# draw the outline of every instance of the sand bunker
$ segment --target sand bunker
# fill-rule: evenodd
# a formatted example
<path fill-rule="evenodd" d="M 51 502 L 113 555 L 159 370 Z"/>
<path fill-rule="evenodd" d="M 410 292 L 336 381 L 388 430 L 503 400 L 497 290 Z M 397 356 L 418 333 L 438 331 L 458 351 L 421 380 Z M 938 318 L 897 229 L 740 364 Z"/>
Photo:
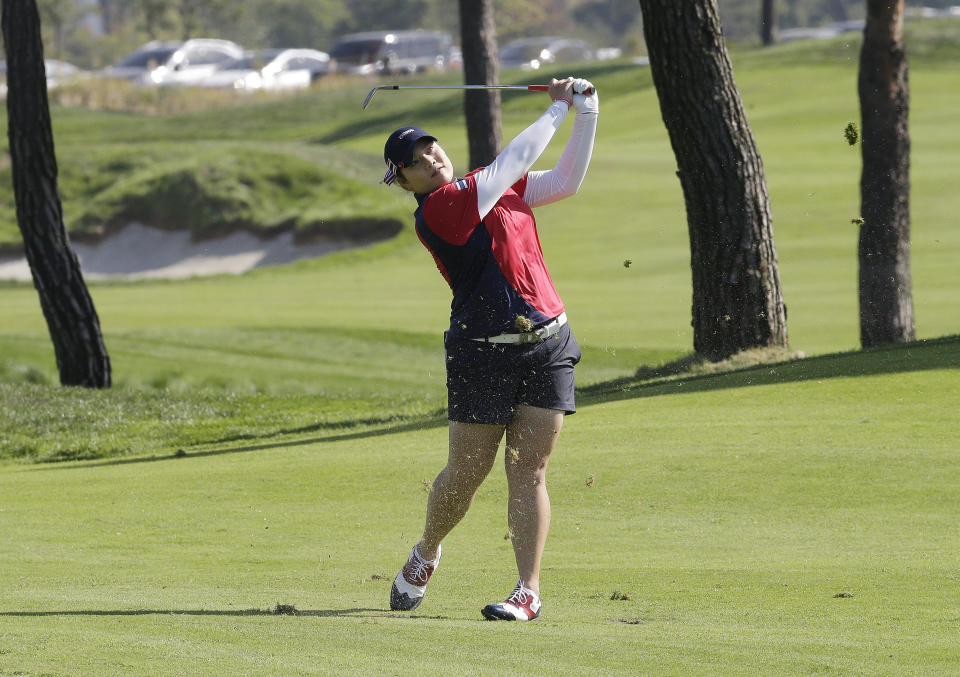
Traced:
<path fill-rule="evenodd" d="M 188 232 L 161 230 L 133 222 L 94 245 L 73 242 L 85 279 L 123 278 L 128 279 L 156 278 L 175 279 L 228 273 L 237 274 L 259 267 L 287 263 L 301 259 L 321 256 L 334 251 L 362 246 L 358 241 L 344 240 L 294 244 L 292 231 L 267 238 L 260 238 L 250 233 L 238 232 L 223 238 L 198 242 L 192 241 Z M 0 257 L 0 280 L 31 281 L 31 273 L 25 256 Z"/>

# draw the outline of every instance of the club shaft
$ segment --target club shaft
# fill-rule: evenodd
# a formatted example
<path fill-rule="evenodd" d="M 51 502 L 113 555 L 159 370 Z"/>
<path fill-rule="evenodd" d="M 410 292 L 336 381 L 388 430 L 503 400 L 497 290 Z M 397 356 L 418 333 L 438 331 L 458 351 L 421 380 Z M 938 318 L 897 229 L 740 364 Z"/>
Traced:
<path fill-rule="evenodd" d="M 509 89 L 533 91 L 548 91 L 548 85 L 436 85 L 432 86 L 426 85 L 421 86 L 417 85 L 387 85 L 378 87 L 377 89 L 388 89 L 392 90 L 409 89 L 448 89 L 471 90 L 500 90 Z"/>
<path fill-rule="evenodd" d="M 465 84 L 463 85 L 383 85 L 375 87 L 370 91 L 362 104 L 362 109 L 365 109 L 377 91 L 382 90 L 404 90 L 408 89 L 425 90 L 517 90 L 541 92 L 545 92 L 549 91 L 549 85 L 540 84 L 522 85 L 497 85 L 475 84 Z M 594 89 L 590 88 L 585 93 L 589 95 L 593 94 Z"/>
<path fill-rule="evenodd" d="M 549 90 L 549 85 L 533 84 L 535 85 L 419 85 L 383 85 L 375 87 L 371 90 L 362 104 L 362 109 L 365 109 L 377 91 L 382 90 L 397 90 L 408 89 L 431 90 L 514 90 L 545 92 Z"/>

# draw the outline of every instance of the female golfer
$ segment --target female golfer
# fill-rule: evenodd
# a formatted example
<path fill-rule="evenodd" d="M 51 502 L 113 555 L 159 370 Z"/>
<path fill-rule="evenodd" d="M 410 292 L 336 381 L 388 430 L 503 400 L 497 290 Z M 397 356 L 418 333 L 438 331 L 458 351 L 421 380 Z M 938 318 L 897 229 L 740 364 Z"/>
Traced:
<path fill-rule="evenodd" d="M 392 585 L 390 609 L 412 611 L 422 602 L 427 584 L 441 557 L 441 541 L 465 515 L 478 488 L 491 469 L 502 438 L 506 435 L 505 462 L 509 496 L 508 523 L 519 574 L 517 586 L 505 601 L 483 607 L 482 616 L 492 620 L 533 620 L 540 615 L 540 565 L 550 521 L 550 506 L 545 480 L 548 459 L 562 427 L 564 415 L 575 412 L 573 371 L 581 352 L 568 324 L 564 308 L 544 263 L 532 208 L 576 194 L 591 158 L 598 113 L 598 98 L 592 85 L 584 79 L 552 81 L 548 91 L 552 104 L 535 122 L 510 142 L 490 165 L 456 178 L 452 163 L 435 137 L 416 127 L 399 128 L 386 141 L 384 155 L 388 170 L 383 180 L 413 193 L 419 205 L 415 213 L 417 235 L 430 252 L 453 293 L 451 323 L 445 334 L 449 430 L 449 461 L 434 481 L 428 500 L 424 532 Z M 571 109 L 577 110 L 570 138 L 554 169 L 530 171 Z"/>

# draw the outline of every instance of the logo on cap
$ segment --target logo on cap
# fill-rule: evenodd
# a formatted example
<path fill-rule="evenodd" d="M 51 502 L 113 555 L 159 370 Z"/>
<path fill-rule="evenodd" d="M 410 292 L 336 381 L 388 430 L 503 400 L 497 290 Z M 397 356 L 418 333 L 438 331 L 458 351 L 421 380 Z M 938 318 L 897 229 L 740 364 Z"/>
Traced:
<path fill-rule="evenodd" d="M 412 158 L 414 145 L 420 138 L 434 138 L 418 127 L 411 126 L 398 129 L 390 135 L 384 149 L 384 159 L 387 166 L 387 171 L 383 178 L 382 183 L 389 185 L 396 180 L 398 171 L 406 166 Z"/>

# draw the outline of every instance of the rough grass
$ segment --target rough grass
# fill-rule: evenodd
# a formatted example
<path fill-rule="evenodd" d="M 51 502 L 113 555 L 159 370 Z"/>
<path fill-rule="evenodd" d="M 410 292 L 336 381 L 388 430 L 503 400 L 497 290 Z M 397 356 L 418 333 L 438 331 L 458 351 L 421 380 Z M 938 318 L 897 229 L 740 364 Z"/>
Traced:
<path fill-rule="evenodd" d="M 142 454 L 169 455 L 183 449 L 189 453 L 212 443 L 241 440 L 254 444 L 277 439 L 314 438 L 397 425 L 439 425 L 445 420 L 442 352 L 434 335 L 331 327 L 320 329 L 252 328 L 132 331 L 112 334 L 107 343 L 117 381 L 109 391 L 56 387 L 57 376 L 48 345 L 38 345 L 32 336 L 0 336 L 0 355 L 18 355 L 18 359 L 0 358 L 0 457 L 32 461 L 119 457 Z M 587 365 L 579 376 L 587 384 L 628 375 L 637 361 L 659 359 L 660 352 L 624 351 L 618 356 L 586 347 Z"/>
<path fill-rule="evenodd" d="M 44 461 L 149 454 L 165 455 L 214 443 L 325 436 L 353 430 L 437 419 L 445 403 L 441 380 L 429 376 L 442 368 L 442 361 L 428 337 L 396 333 L 389 342 L 374 332 L 360 332 L 347 329 L 306 330 L 234 329 L 230 331 L 193 330 L 134 332 L 113 335 L 108 342 L 117 383 L 108 391 L 56 387 L 57 377 L 46 345 L 33 350 L 31 337 L 0 337 L 1 353 L 21 355 L 23 362 L 0 358 L 0 456 L 32 461 Z"/>
<path fill-rule="evenodd" d="M 315 439 L 377 428 L 442 420 L 438 401 L 414 395 L 403 398 L 385 398 L 336 395 L 256 395 L 221 384 L 193 387 L 174 378 L 167 382 L 161 374 L 152 389 L 126 389 L 115 391 L 95 391 L 79 388 L 59 388 L 36 384 L 0 383 L 0 430 L 0 446 L 4 457 L 31 462 L 42 462 L 119 457 L 133 455 L 184 456 L 211 445 L 264 444 L 275 439 L 294 440 Z"/>
<path fill-rule="evenodd" d="M 110 391 L 55 387 L 55 375 L 21 363 L 0 360 L 0 399 L 0 456 L 32 462 L 192 453 L 215 444 L 243 443 L 266 446 L 279 439 L 292 444 L 374 430 L 441 426 L 445 420 L 442 366 L 428 337 L 400 336 L 393 345 L 350 330 L 301 333 L 254 330 L 235 333 L 242 346 L 224 348 L 220 332 L 186 332 L 133 335 L 118 339 L 113 352 L 116 369 L 125 377 Z M 578 398 L 582 405 L 705 390 L 870 376 L 908 371 L 960 369 L 960 339 L 955 337 L 858 352 L 804 358 L 784 350 L 748 351 L 718 364 L 688 356 L 642 367 L 622 376 L 637 355 L 631 355 L 617 368 L 592 363 L 603 360 L 601 353 L 588 354 Z"/>

